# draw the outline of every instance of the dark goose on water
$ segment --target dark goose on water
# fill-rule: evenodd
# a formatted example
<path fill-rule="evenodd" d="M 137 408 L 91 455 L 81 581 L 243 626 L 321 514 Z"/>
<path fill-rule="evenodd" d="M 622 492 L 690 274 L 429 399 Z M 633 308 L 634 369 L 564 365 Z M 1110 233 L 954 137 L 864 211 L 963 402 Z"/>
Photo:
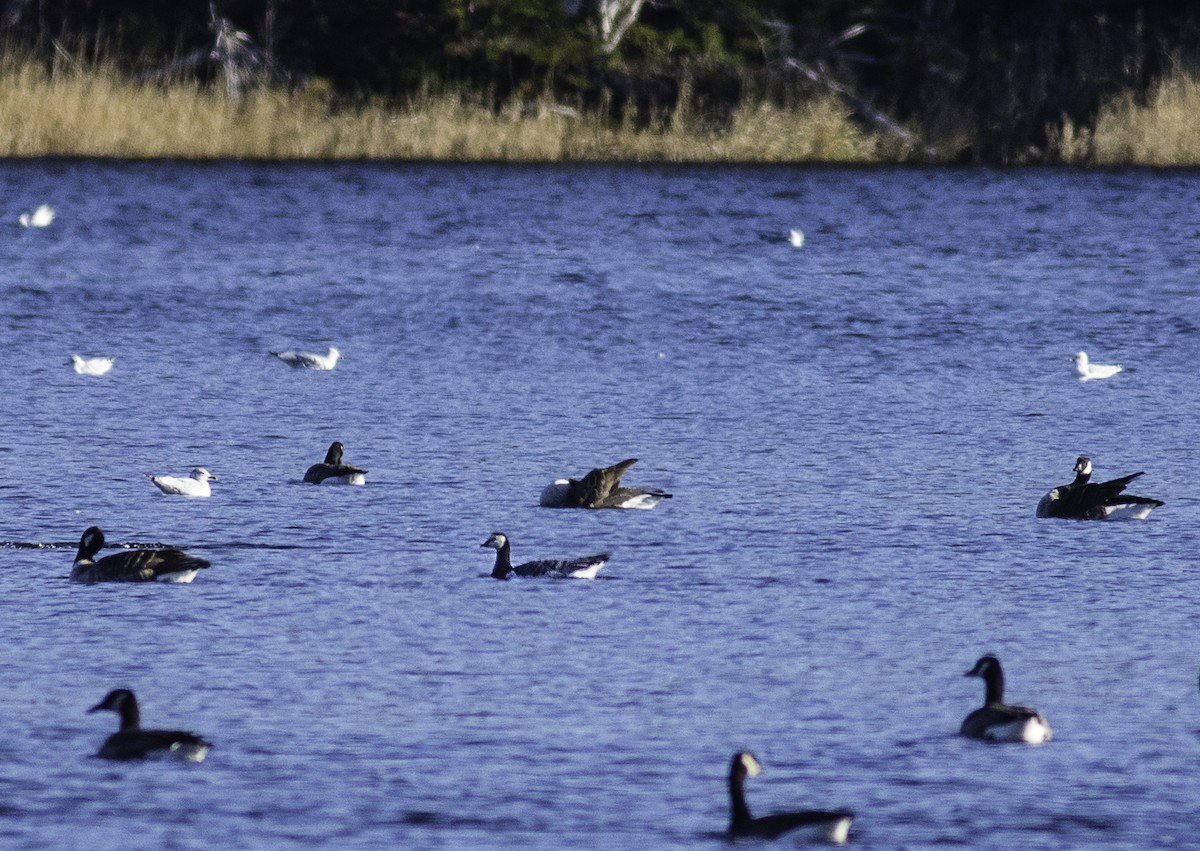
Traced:
<path fill-rule="evenodd" d="M 967 737 L 991 741 L 1020 742 L 1031 744 L 1040 744 L 1050 740 L 1052 736 L 1051 730 L 1044 716 L 1036 710 L 1026 707 L 1003 704 L 1004 677 L 999 660 L 995 656 L 987 655 L 980 658 L 964 676 L 982 678 L 985 683 L 985 697 L 983 706 L 970 713 L 964 720 L 960 729 L 960 734 Z"/>
<path fill-rule="evenodd" d="M 751 814 L 745 800 L 743 787 L 745 778 L 755 776 L 763 770 L 754 755 L 746 751 L 734 754 L 728 777 L 731 815 L 728 833 L 731 837 L 755 837 L 771 839 L 787 834 L 800 838 L 833 842 L 840 844 L 845 842 L 854 817 L 853 812 L 848 810 L 783 812 L 755 818 Z"/>
<path fill-rule="evenodd" d="M 1083 520 L 1145 519 L 1154 508 L 1164 504 L 1161 500 L 1122 493 L 1129 483 L 1144 474 L 1139 472 L 1101 483 L 1091 483 L 1092 464 L 1088 456 L 1078 456 L 1074 469 L 1076 476 L 1072 483 L 1054 488 L 1041 499 L 1035 512 L 1038 518 L 1057 518 Z"/>
<path fill-rule="evenodd" d="M 491 576 L 497 579 L 507 580 L 513 575 L 525 577 L 548 576 L 593 579 L 612 555 L 605 553 L 573 559 L 549 560 L 539 560 L 524 563 L 513 567 L 510 557 L 510 542 L 506 535 L 500 532 L 495 532 L 480 546 L 495 549 L 497 553 Z"/>
<path fill-rule="evenodd" d="M 146 730 L 141 728 L 138 704 L 133 692 L 127 689 L 114 689 L 101 702 L 89 709 L 89 713 L 108 710 L 115 712 L 120 716 L 120 726 L 117 732 L 108 737 L 96 755 L 102 758 L 116 760 L 130 760 L 148 758 L 172 758 L 196 762 L 203 761 L 212 744 L 192 733 L 184 731 Z"/>
<path fill-rule="evenodd" d="M 103 532 L 97 527 L 91 527 L 83 533 L 70 577 L 73 581 L 91 583 L 108 581 L 129 582 L 162 581 L 180 583 L 192 582 L 198 570 L 209 567 L 210 563 L 204 559 L 190 555 L 178 548 L 148 549 L 129 550 L 93 560 L 105 543 Z"/>
<path fill-rule="evenodd" d="M 330 446 L 323 462 L 310 466 L 303 477 L 303 482 L 317 484 L 324 483 L 337 484 L 364 485 L 366 471 L 349 464 L 342 463 L 342 459 L 344 448 L 342 443 L 335 441 Z"/>
<path fill-rule="evenodd" d="M 541 507 L 566 508 L 585 508 L 650 509 L 664 499 L 671 498 L 671 494 L 660 490 L 619 486 L 621 477 L 639 459 L 631 458 L 607 467 L 593 469 L 581 479 L 562 478 L 545 487 L 540 498 Z"/>

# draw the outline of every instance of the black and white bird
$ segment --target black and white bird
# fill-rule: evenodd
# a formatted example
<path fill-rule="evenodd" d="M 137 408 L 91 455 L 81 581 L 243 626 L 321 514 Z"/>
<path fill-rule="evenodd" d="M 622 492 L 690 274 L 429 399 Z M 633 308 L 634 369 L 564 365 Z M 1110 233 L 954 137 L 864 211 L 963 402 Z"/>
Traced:
<path fill-rule="evenodd" d="M 105 539 L 102 531 L 97 527 L 90 527 L 83 533 L 70 577 L 73 581 L 91 583 L 111 581 L 124 582 L 137 582 L 160 581 L 178 583 L 190 583 L 200 569 L 208 568 L 210 564 L 207 560 L 190 555 L 178 548 L 126 550 L 94 561 L 94 556 L 104 547 Z"/>
<path fill-rule="evenodd" d="M 166 494 L 202 498 L 211 496 L 210 481 L 218 481 L 217 477 L 205 468 L 199 467 L 193 469 L 188 477 L 159 476 L 155 475 L 150 476 L 151 481 L 159 490 Z"/>
<path fill-rule="evenodd" d="M 754 818 L 751 814 L 745 800 L 743 787 L 746 776 L 755 777 L 763 769 L 752 753 L 742 751 L 734 754 L 728 777 L 731 811 L 728 833 L 731 838 L 754 837 L 773 839 L 785 834 L 795 837 L 841 844 L 846 841 L 854 816 L 850 810 L 783 812 Z"/>
<path fill-rule="evenodd" d="M 495 563 L 491 574 L 492 578 L 507 580 L 513 575 L 524 577 L 546 576 L 594 579 L 599 571 L 611 557 L 611 553 L 605 553 L 573 559 L 531 561 L 515 566 L 511 564 L 509 539 L 504 533 L 494 532 L 480 547 L 496 549 L 497 553 Z"/>
<path fill-rule="evenodd" d="M 115 712 L 120 716 L 120 726 L 117 732 L 108 737 L 96 755 L 101 758 L 115 760 L 130 760 L 148 758 L 171 758 L 195 762 L 203 761 L 212 744 L 192 733 L 184 731 L 151 730 L 141 729 L 138 704 L 133 692 L 127 689 L 116 689 L 109 692 L 101 702 L 89 709 L 89 713 L 107 710 Z"/>
<path fill-rule="evenodd" d="M 335 441 L 330 446 L 323 462 L 313 465 L 305 472 L 303 482 L 316 484 L 327 483 L 332 484 L 365 485 L 365 475 L 367 471 L 352 465 L 343 463 L 342 459 L 344 448 L 342 443 Z"/>
<path fill-rule="evenodd" d="M 330 346 L 326 355 L 293 351 L 271 352 L 269 353 L 292 367 L 326 371 L 334 369 L 341 356 L 340 352 L 336 347 Z"/>
<path fill-rule="evenodd" d="M 990 655 L 985 655 L 978 660 L 972 669 L 966 672 L 963 676 L 983 678 L 985 685 L 985 697 L 983 706 L 971 712 L 964 720 L 960 729 L 960 734 L 967 737 L 998 742 L 1021 742 L 1031 744 L 1041 744 L 1051 739 L 1052 732 L 1044 716 L 1037 710 L 1021 706 L 1006 705 L 1003 701 L 1004 679 L 999 659 Z"/>
<path fill-rule="evenodd" d="M 631 458 L 607 467 L 593 469 L 581 479 L 560 478 L 544 488 L 540 497 L 541 507 L 564 508 L 587 508 L 650 509 L 664 499 L 671 498 L 671 494 L 661 490 L 626 487 L 620 487 L 621 476 L 639 459 Z"/>
<path fill-rule="evenodd" d="M 1144 473 L 1139 472 L 1102 483 L 1091 483 L 1092 464 L 1089 456 L 1079 456 L 1074 467 L 1076 477 L 1072 483 L 1054 488 L 1039 501 L 1036 511 L 1037 518 L 1058 518 L 1082 520 L 1100 520 L 1145 519 L 1154 508 L 1165 504 L 1162 500 L 1122 493 L 1129 484 Z"/>

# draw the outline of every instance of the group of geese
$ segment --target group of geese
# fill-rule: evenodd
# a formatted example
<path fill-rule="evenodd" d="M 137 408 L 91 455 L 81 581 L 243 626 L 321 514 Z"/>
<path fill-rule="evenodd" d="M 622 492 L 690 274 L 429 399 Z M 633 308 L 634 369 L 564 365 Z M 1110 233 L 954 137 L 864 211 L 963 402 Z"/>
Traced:
<path fill-rule="evenodd" d="M 845 842 L 855 815 L 852 810 L 803 810 L 753 817 L 746 802 L 743 783 L 763 770 L 756 756 L 746 750 L 733 755 L 728 774 L 730 809 L 729 836 L 773 838 L 786 834 L 837 843 Z M 102 530 L 93 526 L 83 533 L 71 575 L 72 580 L 88 583 L 112 581 L 135 582 L 152 581 L 189 582 L 210 563 L 176 548 L 135 549 L 96 559 L 105 542 Z M 1143 519 L 1162 500 L 1124 494 L 1126 486 L 1143 473 L 1139 472 L 1101 483 L 1091 483 L 1092 463 L 1086 455 L 1076 460 L 1074 482 L 1051 489 L 1038 504 L 1036 516 L 1085 520 Z M 984 679 L 984 703 L 965 717 L 959 731 L 962 736 L 986 741 L 1042 744 L 1052 738 L 1050 725 L 1038 710 L 1004 703 L 1004 676 L 999 659 L 986 654 L 964 675 Z M 187 731 L 141 729 L 137 698 L 129 689 L 115 689 L 89 711 L 114 711 L 120 718 L 119 730 L 106 740 L 96 756 L 125 761 L 163 755 L 196 762 L 203 761 L 212 744 Z M 542 507 L 596 509 L 649 509 L 673 495 L 662 490 L 621 485 L 622 476 L 638 461 L 634 457 L 606 467 L 592 469 L 580 479 L 560 478 L 543 488 L 539 502 Z M 609 552 L 580 558 L 541 560 L 512 565 L 509 537 L 496 531 L 480 545 L 497 551 L 491 578 L 506 580 L 515 577 L 549 577 L 594 578 L 610 557 Z M 322 462 L 312 465 L 304 474 L 303 482 L 364 485 L 367 471 L 343 461 L 344 446 L 335 440 Z M 188 478 L 154 476 L 150 479 L 163 493 L 187 496 L 209 496 L 208 482 L 218 480 L 205 468 L 196 468 Z"/>

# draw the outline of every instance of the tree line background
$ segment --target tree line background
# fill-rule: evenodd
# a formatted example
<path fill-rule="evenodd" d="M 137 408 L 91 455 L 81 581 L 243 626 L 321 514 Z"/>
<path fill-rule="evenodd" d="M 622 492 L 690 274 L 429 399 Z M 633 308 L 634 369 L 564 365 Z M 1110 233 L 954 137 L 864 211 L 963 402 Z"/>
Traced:
<path fill-rule="evenodd" d="M 6 0 L 0 19 L 7 44 L 49 61 L 68 50 L 117 64 L 132 75 L 154 80 L 176 69 L 205 78 L 236 62 L 273 84 L 297 86 L 325 79 L 344 104 L 364 98 L 407 99 L 432 89 L 471 92 L 498 109 L 546 98 L 573 109 L 593 111 L 649 131 L 674 121 L 689 121 L 698 132 L 721 133 L 737 106 L 752 101 L 793 107 L 816 95 L 834 93 L 864 124 L 910 139 L 916 150 L 955 150 L 964 160 L 1007 162 L 1047 149 L 1049 133 L 1065 119 L 1089 127 L 1103 101 L 1119 93 L 1143 94 L 1166 72 L 1193 70 L 1200 55 L 1200 4 L 1192 0 L 594 0 L 112 0 Z"/>

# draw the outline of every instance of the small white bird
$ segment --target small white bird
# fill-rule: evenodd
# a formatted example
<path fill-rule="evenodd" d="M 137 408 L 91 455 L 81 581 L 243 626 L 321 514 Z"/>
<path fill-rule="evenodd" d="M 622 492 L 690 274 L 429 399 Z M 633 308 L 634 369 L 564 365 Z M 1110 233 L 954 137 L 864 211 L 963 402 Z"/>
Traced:
<path fill-rule="evenodd" d="M 793 248 L 800 248 L 803 246 L 805 238 L 804 233 L 798 229 L 791 229 L 789 233 L 789 242 Z"/>
<path fill-rule="evenodd" d="M 1122 371 L 1123 367 L 1119 365 L 1110 365 L 1089 363 L 1087 352 L 1079 351 L 1073 357 L 1077 372 L 1081 381 L 1108 378 Z"/>
<path fill-rule="evenodd" d="M 179 477 L 150 475 L 153 484 L 166 494 L 179 495 L 190 497 L 208 497 L 212 495 L 209 481 L 218 481 L 217 477 L 206 469 L 198 466 L 192 470 L 189 477 Z"/>
<path fill-rule="evenodd" d="M 49 226 L 53 221 L 56 215 L 54 209 L 46 204 L 42 204 L 35 209 L 32 213 L 25 212 L 21 213 L 18 220 L 20 225 L 27 228 L 30 227 L 43 228 Z"/>
<path fill-rule="evenodd" d="M 327 354 L 323 355 L 312 353 L 289 351 L 277 352 L 273 351 L 269 353 L 285 363 L 295 368 L 304 368 L 316 370 L 333 370 L 340 357 L 340 351 L 331 345 Z"/>
<path fill-rule="evenodd" d="M 114 357 L 105 357 L 85 358 L 73 353 L 69 362 L 73 367 L 76 374 L 98 376 L 104 375 L 112 369 L 115 359 Z"/>

